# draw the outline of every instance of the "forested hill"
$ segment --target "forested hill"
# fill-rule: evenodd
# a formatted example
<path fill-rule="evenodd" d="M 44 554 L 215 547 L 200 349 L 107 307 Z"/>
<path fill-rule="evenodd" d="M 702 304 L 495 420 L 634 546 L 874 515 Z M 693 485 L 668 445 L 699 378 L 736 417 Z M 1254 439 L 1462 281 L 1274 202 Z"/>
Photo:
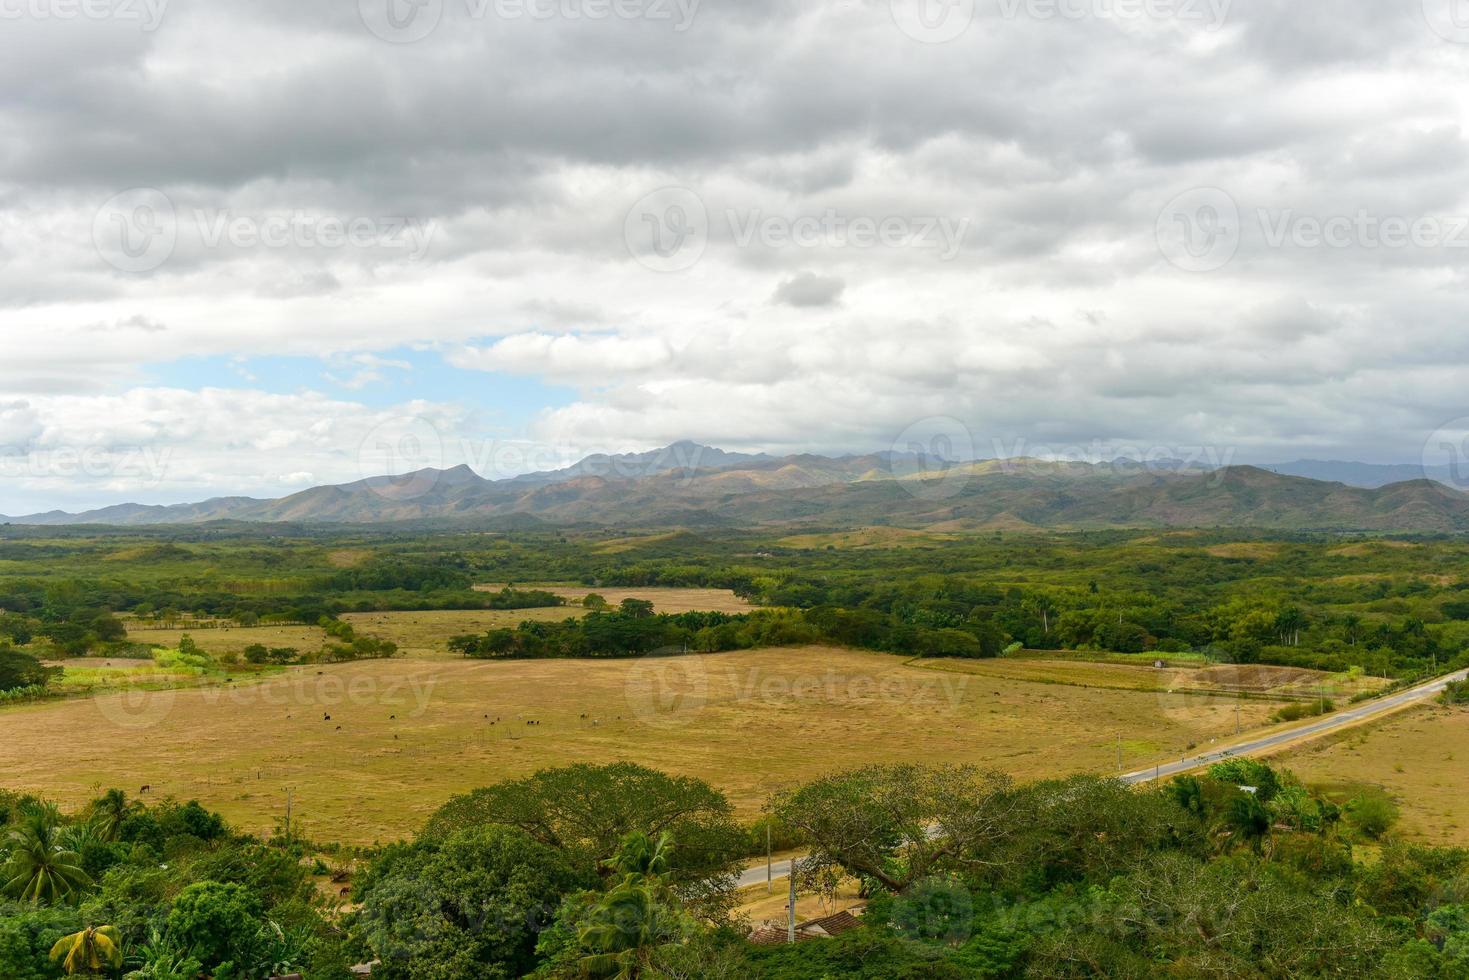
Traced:
<path fill-rule="evenodd" d="M 366 523 L 429 521 L 498 525 L 513 522 L 650 527 L 801 525 L 848 527 L 882 524 L 931 529 L 1154 527 L 1255 527 L 1272 529 L 1449 532 L 1469 530 L 1469 495 L 1424 478 L 1370 489 L 1287 475 L 1247 466 L 1208 470 L 1179 463 L 1146 466 L 1125 460 L 1096 464 L 1046 462 L 1026 459 L 949 464 L 909 455 L 887 453 L 836 458 L 808 455 L 779 458 L 724 453 L 687 443 L 656 452 L 624 457 L 594 457 L 565 470 L 503 480 L 486 480 L 466 466 L 313 488 L 275 501 L 233 497 L 167 507 L 126 504 L 80 514 L 51 513 L 0 519 L 19 524 L 181 524 L 223 520 L 255 522 Z"/>

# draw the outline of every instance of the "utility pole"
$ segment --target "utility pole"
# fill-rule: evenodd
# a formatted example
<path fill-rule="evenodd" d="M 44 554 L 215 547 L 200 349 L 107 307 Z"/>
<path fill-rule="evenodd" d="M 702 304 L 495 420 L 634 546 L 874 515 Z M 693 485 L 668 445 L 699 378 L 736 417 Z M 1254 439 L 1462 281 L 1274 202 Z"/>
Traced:
<path fill-rule="evenodd" d="M 789 874 L 788 929 L 788 943 L 793 945 L 796 941 L 796 880 L 797 860 L 793 856 L 790 861 Z"/>
<path fill-rule="evenodd" d="M 1122 738 L 1120 733 L 1117 738 L 1117 767 L 1119 774 L 1123 769 L 1123 757 Z"/>
<path fill-rule="evenodd" d="M 772 841 L 770 824 L 767 821 L 767 888 L 768 894 L 773 892 L 773 876 L 772 853 L 771 843 Z"/>
<path fill-rule="evenodd" d="M 1236 735 L 1240 735 L 1242 733 L 1241 712 L 1241 706 L 1237 700 L 1236 707 Z"/>
<path fill-rule="evenodd" d="M 292 794 L 292 789 L 288 787 L 286 794 L 286 803 L 284 825 L 285 839 L 288 847 L 291 839 Z"/>

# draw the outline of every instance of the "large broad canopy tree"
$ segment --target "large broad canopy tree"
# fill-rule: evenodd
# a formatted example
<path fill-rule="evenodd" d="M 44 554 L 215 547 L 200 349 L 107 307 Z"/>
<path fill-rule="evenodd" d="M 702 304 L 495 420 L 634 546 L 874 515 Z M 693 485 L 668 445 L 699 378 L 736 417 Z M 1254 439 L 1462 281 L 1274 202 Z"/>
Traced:
<path fill-rule="evenodd" d="M 874 879 L 893 892 L 903 892 L 916 882 L 947 869 L 969 870 L 989 863 L 983 856 L 1012 831 L 1013 802 L 1008 776 L 964 766 L 875 765 L 832 775 L 775 797 L 770 809 L 781 822 L 802 832 L 812 846 L 806 869 L 836 866 L 856 877 Z"/>
<path fill-rule="evenodd" d="M 390 980 L 456 980 L 462 976 L 497 980 L 520 976 L 534 968 L 538 933 L 552 920 L 563 897 L 595 881 L 593 876 L 572 867 L 563 853 L 535 841 L 522 831 L 500 825 L 465 829 L 442 839 L 425 839 L 389 847 L 360 888 L 359 927 L 368 946 L 382 962 L 381 973 Z"/>
<path fill-rule="evenodd" d="M 606 869 L 600 863 L 616 854 L 625 836 L 636 833 L 655 839 L 667 832 L 677 843 L 669 857 L 668 880 L 688 898 L 693 891 L 707 894 L 724 889 L 740 866 L 747 836 L 734 820 L 732 807 L 723 795 L 699 779 L 668 775 L 628 762 L 601 766 L 581 765 L 542 771 L 525 779 L 501 783 L 452 799 L 431 818 L 422 836 L 433 840 L 460 830 L 494 823 L 518 827 L 540 843 L 567 852 L 579 866 Z"/>

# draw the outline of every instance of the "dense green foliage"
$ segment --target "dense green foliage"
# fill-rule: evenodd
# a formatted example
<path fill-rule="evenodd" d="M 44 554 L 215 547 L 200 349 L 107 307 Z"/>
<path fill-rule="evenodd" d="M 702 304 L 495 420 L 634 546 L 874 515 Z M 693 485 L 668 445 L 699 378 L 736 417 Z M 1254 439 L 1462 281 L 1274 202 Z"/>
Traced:
<path fill-rule="evenodd" d="M 297 845 L 268 844 L 233 833 L 220 817 L 196 803 L 165 802 L 149 809 L 114 789 L 71 816 L 33 798 L 0 795 L 0 825 L 10 829 L 0 848 L 7 874 L 0 902 L 0 977 L 51 980 L 63 975 L 66 952 L 75 951 L 73 966 L 99 954 L 105 961 L 111 944 L 121 958 L 121 968 L 102 967 L 102 972 L 144 980 L 193 980 L 200 976 L 249 980 L 295 969 L 315 979 L 346 977 L 345 936 L 330 922 L 331 910 L 320 900 Z"/>
<path fill-rule="evenodd" d="M 1197 651 L 1217 660 L 1273 663 L 1337 671 L 1359 668 L 1378 675 L 1418 676 L 1462 659 L 1469 636 L 1469 582 L 1443 572 L 1469 561 L 1469 545 L 1452 538 L 1379 539 L 1334 535 L 1210 531 L 1153 533 L 1118 531 L 902 536 L 853 547 L 842 534 L 782 538 L 778 533 L 719 531 L 654 535 L 606 546 L 606 534 L 591 532 L 417 533 L 396 529 L 203 527 L 128 530 L 0 528 L 0 636 L 40 654 L 114 651 L 126 644 L 124 614 L 160 622 L 318 623 L 351 611 L 470 608 L 511 609 L 562 605 L 563 599 L 533 587 L 474 592 L 473 582 L 577 582 L 595 589 L 660 585 L 728 588 L 763 609 L 741 616 L 654 617 L 635 609 L 598 609 L 582 624 L 536 623 L 460 640 L 459 651 L 478 656 L 604 656 L 825 642 L 913 655 L 995 656 L 1007 647 L 1092 650 L 1123 655 Z"/>
<path fill-rule="evenodd" d="M 868 896 L 859 927 L 836 938 L 759 947 L 698 882 L 732 867 L 727 850 L 741 834 L 721 794 L 700 782 L 625 764 L 552 770 L 477 791 L 446 804 L 417 839 L 378 849 L 353 883 L 356 908 L 333 907 L 320 896 L 301 841 L 241 837 L 198 803 L 142 805 L 113 790 L 69 817 L 32 798 L 0 795 L 0 825 L 28 834 L 41 825 L 81 868 L 68 890 L 0 901 L 0 977 L 51 980 L 92 954 L 102 973 L 142 980 L 254 980 L 296 970 L 313 980 L 347 980 L 349 963 L 377 959 L 373 975 L 394 980 L 481 978 L 711 978 L 1193 976 L 1454 978 L 1469 975 L 1469 851 L 1414 846 L 1392 838 L 1393 809 L 1366 795 L 1341 810 L 1313 796 L 1290 775 L 1252 760 L 1230 760 L 1201 775 L 1142 790 L 1090 775 L 1024 785 L 967 767 L 877 766 L 836 773 L 773 797 L 769 810 L 807 838 L 798 878 L 801 890 L 825 890 L 836 872 L 863 880 Z"/>

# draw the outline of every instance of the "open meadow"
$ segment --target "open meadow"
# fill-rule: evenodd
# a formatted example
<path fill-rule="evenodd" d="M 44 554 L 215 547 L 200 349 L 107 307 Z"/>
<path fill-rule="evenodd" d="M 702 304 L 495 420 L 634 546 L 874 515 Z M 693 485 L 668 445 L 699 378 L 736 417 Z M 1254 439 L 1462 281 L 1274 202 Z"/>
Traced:
<path fill-rule="evenodd" d="M 328 634 L 318 626 L 276 625 L 247 627 L 227 625 L 204 629 L 184 627 L 166 628 L 141 626 L 135 623 L 129 623 L 127 637 L 130 642 L 168 648 L 177 647 L 183 635 L 188 634 L 198 648 L 213 656 L 228 654 L 240 655 L 247 647 L 257 644 L 272 648 L 290 647 L 303 652 L 319 650 L 329 639 Z"/>
<path fill-rule="evenodd" d="M 1403 835 L 1428 843 L 1469 847 L 1469 808 L 1466 804 L 1465 764 L 1469 759 L 1469 710 L 1426 703 L 1373 724 L 1361 726 L 1278 755 L 1271 761 L 1292 770 L 1307 784 L 1341 803 L 1368 786 L 1381 789 L 1401 808 L 1402 817 L 1398 829 Z"/>
<path fill-rule="evenodd" d="M 753 608 L 750 603 L 727 589 L 663 587 L 601 587 L 544 585 L 519 583 L 516 588 L 544 591 L 563 598 L 575 607 L 589 594 L 601 595 L 610 605 L 615 606 L 628 598 L 653 602 L 654 612 L 673 614 L 698 611 L 733 613 L 749 612 Z M 473 587 L 478 591 L 499 591 L 506 586 L 497 584 L 484 584 Z"/>
<path fill-rule="evenodd" d="M 560 621 L 585 615 L 587 611 L 577 606 L 506 610 L 439 610 L 344 613 L 339 617 L 360 634 L 394 642 L 402 655 L 419 658 L 459 658 L 447 648 L 449 640 L 458 635 L 482 633 L 495 629 L 512 628 L 524 622 Z"/>
<path fill-rule="evenodd" d="M 292 789 L 296 816 L 319 839 L 365 843 L 408 835 L 449 795 L 547 767 L 621 759 L 704 778 L 727 793 L 745 818 L 753 816 L 773 791 L 826 772 L 870 762 L 972 762 L 1025 778 L 1116 770 L 1119 738 L 1127 767 L 1136 767 L 1235 732 L 1237 704 L 1246 727 L 1263 724 L 1273 704 L 1236 698 L 1055 685 L 990 673 L 926 669 L 897 656 L 823 647 L 800 647 L 683 657 L 582 661 L 455 661 L 411 658 L 295 668 L 263 680 L 199 689 L 127 692 L 86 699 L 17 706 L 0 712 L 0 739 L 7 747 L 7 787 L 44 792 L 68 804 L 85 800 L 100 785 L 201 800 L 249 830 L 268 830 L 283 811 L 286 789 Z"/>

